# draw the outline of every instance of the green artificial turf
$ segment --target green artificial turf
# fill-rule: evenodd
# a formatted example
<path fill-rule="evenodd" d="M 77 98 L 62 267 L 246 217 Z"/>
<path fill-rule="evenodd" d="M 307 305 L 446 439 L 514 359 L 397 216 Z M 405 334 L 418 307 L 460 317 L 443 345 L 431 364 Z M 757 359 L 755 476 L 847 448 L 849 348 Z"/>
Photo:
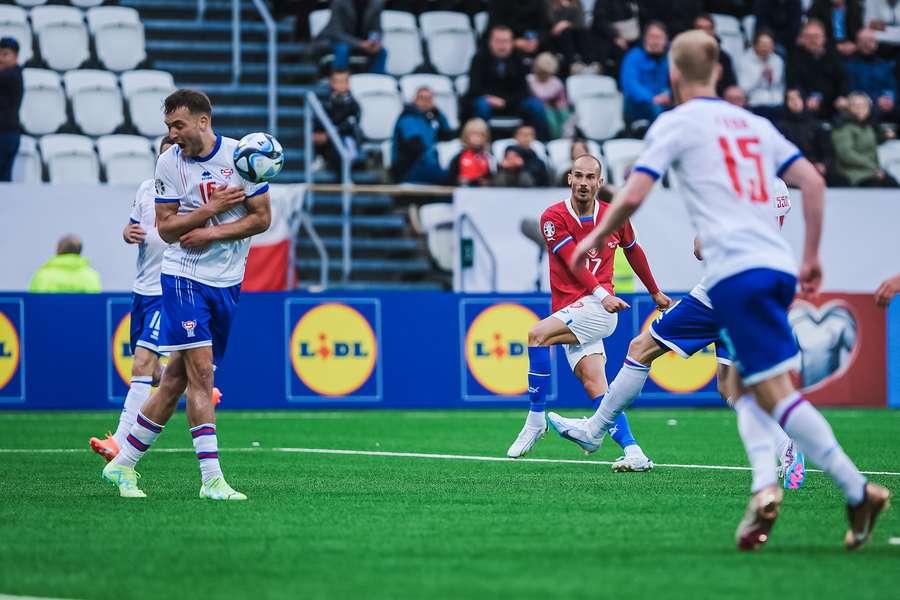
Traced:
<path fill-rule="evenodd" d="M 900 511 L 884 513 L 871 543 L 856 555 L 844 552 L 845 507 L 840 491 L 822 473 L 812 473 L 804 489 L 789 494 L 769 545 L 756 554 L 742 554 L 734 550 L 733 533 L 748 500 L 749 472 L 661 466 L 645 474 L 615 474 L 597 461 L 615 460 L 618 448 L 610 440 L 590 459 L 550 431 L 528 457 L 583 460 L 585 464 L 471 461 L 407 457 L 313 454 L 274 451 L 286 447 L 502 456 L 521 426 L 523 411 L 439 412 L 220 412 L 219 439 L 223 468 L 230 483 L 251 497 L 246 503 L 217 503 L 198 499 L 199 473 L 193 452 L 150 452 L 139 466 L 146 500 L 124 500 L 100 480 L 101 460 L 87 450 L 87 437 L 115 427 L 116 413 L 0 413 L 0 593 L 65 598 L 548 598 L 856 598 L 900 596 L 900 547 L 888 541 L 900 535 Z M 636 410 L 630 414 L 633 430 L 647 453 L 658 463 L 689 465 L 746 465 L 732 413 L 726 410 Z M 833 410 L 825 412 L 848 453 L 863 470 L 900 472 L 900 413 L 883 410 Z M 180 412 L 170 423 L 155 448 L 192 448 L 184 417 Z M 900 476 L 883 475 L 870 478 L 900 491 Z M 10 453 L 8 449 L 74 449 L 78 451 Z"/>

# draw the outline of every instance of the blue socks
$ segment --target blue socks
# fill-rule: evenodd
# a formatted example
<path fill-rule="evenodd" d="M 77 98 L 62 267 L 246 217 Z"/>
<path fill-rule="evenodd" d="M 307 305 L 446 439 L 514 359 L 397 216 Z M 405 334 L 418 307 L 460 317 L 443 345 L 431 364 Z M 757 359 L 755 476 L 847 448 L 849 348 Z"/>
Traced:
<path fill-rule="evenodd" d="M 549 387 L 551 370 L 550 351 L 550 347 L 534 346 L 528 346 L 529 363 L 528 380 L 528 390 L 530 402 L 530 412 L 543 413 L 545 408 L 547 391 Z"/>
<path fill-rule="evenodd" d="M 629 424 L 627 419 L 625 413 L 621 413 L 615 420 L 609 429 L 610 436 L 623 450 L 631 446 L 638 445 L 631 432 Z"/>

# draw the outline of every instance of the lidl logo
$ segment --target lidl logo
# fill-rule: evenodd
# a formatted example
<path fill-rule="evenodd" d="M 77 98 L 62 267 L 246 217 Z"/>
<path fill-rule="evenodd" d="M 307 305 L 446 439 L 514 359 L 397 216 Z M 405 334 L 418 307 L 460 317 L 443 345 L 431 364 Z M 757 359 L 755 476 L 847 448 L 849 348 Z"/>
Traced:
<path fill-rule="evenodd" d="M 302 300 L 288 300 L 287 316 L 290 333 L 288 345 L 289 358 L 288 395 L 292 400 L 321 400 L 325 398 L 344 398 L 360 400 L 380 400 L 379 307 L 376 300 L 355 300 L 314 302 Z"/>
<path fill-rule="evenodd" d="M 5 401 L 19 402 L 24 401 L 24 367 L 22 363 L 23 347 L 20 334 L 23 326 L 23 306 L 20 300 L 16 299 L 0 300 L 0 402 Z"/>
<path fill-rule="evenodd" d="M 714 345 L 710 345 L 687 359 L 682 358 L 673 352 L 669 352 L 658 358 L 653 362 L 650 372 L 650 379 L 658 386 L 664 390 L 675 393 L 689 393 L 698 391 L 709 385 L 715 377 L 717 368 Z M 642 331 L 646 331 L 654 320 L 659 318 L 660 314 L 654 310 L 643 324 Z"/>
<path fill-rule="evenodd" d="M 464 399 L 488 399 L 497 400 L 497 396 L 520 397 L 527 393 L 527 374 L 528 370 L 527 333 L 541 318 L 537 315 L 547 313 L 546 301 L 506 302 L 471 300 L 461 300 L 461 310 L 465 334 L 463 345 L 464 363 L 466 367 L 463 384 Z"/>
<path fill-rule="evenodd" d="M 130 383 L 132 369 L 134 357 L 131 347 L 130 336 L 131 313 L 127 312 L 119 320 L 114 330 L 111 343 L 112 358 L 116 373 L 121 383 L 128 387 Z"/>

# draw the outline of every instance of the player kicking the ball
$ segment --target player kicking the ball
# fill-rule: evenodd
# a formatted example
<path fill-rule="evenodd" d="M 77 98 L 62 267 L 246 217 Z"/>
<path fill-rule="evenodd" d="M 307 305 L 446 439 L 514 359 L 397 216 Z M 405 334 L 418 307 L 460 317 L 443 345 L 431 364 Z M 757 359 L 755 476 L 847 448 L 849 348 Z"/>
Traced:
<path fill-rule="evenodd" d="M 576 419 L 566 418 L 552 412 L 548 414 L 548 422 L 561 436 L 572 441 L 590 453 L 598 449 L 607 432 L 606 424 L 614 422 L 617 417 L 610 408 L 629 405 L 639 396 L 648 377 L 652 361 L 671 351 L 686 359 L 714 343 L 717 362 L 717 384 L 720 396 L 737 410 L 739 429 L 753 428 L 758 408 L 755 403 L 730 399 L 727 391 L 732 363 L 731 356 L 720 336 L 719 328 L 715 321 L 706 277 L 687 295 L 658 317 L 650 326 L 630 343 L 624 364 L 591 419 Z M 785 489 L 798 489 L 803 485 L 806 473 L 804 456 L 772 419 L 761 419 L 764 425 L 769 426 L 780 462 L 779 474 L 783 479 Z M 774 218 L 780 225 L 791 208 L 789 192 L 783 180 L 775 179 L 773 187 Z M 753 463 L 766 460 L 766 456 L 749 455 L 754 470 L 765 470 L 764 465 Z M 695 257 L 702 261 L 701 249 L 695 237 Z"/>
<path fill-rule="evenodd" d="M 156 169 L 156 212 L 159 236 L 170 245 L 165 250 L 161 272 L 162 298 L 159 350 L 172 352 L 158 389 L 141 408 L 120 452 L 103 470 L 103 479 L 118 486 L 122 497 L 145 497 L 137 485 L 136 464 L 155 441 L 173 413 L 186 385 L 188 390 L 187 416 L 201 472 L 200 497 L 222 500 L 246 500 L 246 496 L 232 489 L 223 477 L 219 462 L 214 409 L 212 403 L 214 364 L 221 363 L 236 310 L 251 236 L 267 230 L 271 217 L 267 183 L 247 182 L 237 174 L 232 156 L 238 141 L 214 134 L 211 124 L 212 107 L 205 93 L 183 89 L 169 95 L 164 102 L 165 121 L 175 145 L 159 157 Z"/>
<path fill-rule="evenodd" d="M 787 309 L 794 297 L 798 280 L 804 293 L 815 293 L 821 285 L 822 271 L 818 253 L 823 217 L 824 181 L 815 169 L 768 121 L 715 97 L 719 48 L 716 40 L 702 31 L 689 31 L 676 36 L 669 53 L 671 87 L 680 106 L 659 116 L 647 133 L 646 146 L 624 188 L 618 193 L 599 226 L 584 238 L 571 257 L 575 265 L 599 243 L 615 233 L 640 206 L 657 180 L 671 166 L 683 187 L 683 197 L 702 246 L 714 319 L 734 360 L 735 370 L 728 395 L 758 407 L 750 427 L 739 431 L 748 455 L 765 456 L 753 474 L 752 493 L 745 515 L 735 532 L 738 549 L 753 550 L 766 542 L 780 510 L 784 491 L 777 484 L 774 447 L 769 419 L 780 425 L 801 450 L 836 482 L 846 496 L 849 525 L 844 538 L 845 547 L 852 551 L 868 541 L 880 512 L 889 506 L 890 490 L 867 481 L 840 446 L 828 422 L 793 386 L 788 372 L 798 364 L 799 350 L 787 318 Z M 772 219 L 771 197 L 767 188 L 776 175 L 802 190 L 805 230 L 803 261 L 798 272 L 790 248 Z"/>
<path fill-rule="evenodd" d="M 156 226 L 154 180 L 150 179 L 142 183 L 137 192 L 128 224 L 123 232 L 125 243 L 138 245 L 137 271 L 133 288 L 131 313 L 130 342 L 133 358 L 131 381 L 115 434 L 107 433 L 105 439 L 90 437 L 89 447 L 108 462 L 118 454 L 144 403 L 150 396 L 152 386 L 158 385 L 161 374 L 160 360 L 161 354 L 158 348 L 159 329 L 162 295 L 160 276 L 163 255 L 166 245 L 159 236 Z M 164 137 L 160 143 L 160 155 L 174 144 L 169 137 Z M 213 403 L 217 405 L 222 394 L 215 387 L 213 393 Z"/>
<path fill-rule="evenodd" d="M 612 278 L 615 249 L 621 245 L 628 261 L 661 310 L 667 308 L 671 301 L 657 286 L 631 224 L 624 221 L 612 236 L 590 249 L 584 260 L 568 266 L 576 244 L 587 235 L 604 214 L 608 206 L 597 199 L 599 188 L 603 183 L 602 166 L 594 156 L 583 155 L 576 158 L 568 178 L 571 189 L 571 197 L 550 207 L 541 216 L 541 227 L 549 252 L 553 315 L 536 324 L 528 334 L 529 356 L 528 388 L 530 400 L 530 409 L 524 426 L 506 454 L 512 458 L 523 457 L 547 431 L 544 409 L 551 369 L 550 346 L 562 345 L 570 366 L 591 399 L 600 399 L 606 391 L 604 338 L 612 334 L 617 324 L 617 313 L 630 306 L 613 294 Z M 653 466 L 632 435 L 625 415 L 621 414 L 607 427 L 614 440 L 622 446 L 625 454 L 613 464 L 615 471 L 647 471 Z"/>

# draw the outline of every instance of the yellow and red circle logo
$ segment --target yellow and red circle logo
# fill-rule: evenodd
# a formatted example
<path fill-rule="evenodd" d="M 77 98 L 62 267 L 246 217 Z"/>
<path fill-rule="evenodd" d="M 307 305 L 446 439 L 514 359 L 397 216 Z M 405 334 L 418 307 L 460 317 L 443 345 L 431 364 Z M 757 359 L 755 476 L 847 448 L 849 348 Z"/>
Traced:
<path fill-rule="evenodd" d="M 132 369 L 134 358 L 130 345 L 130 331 L 131 313 L 127 312 L 122 318 L 114 330 L 112 338 L 112 358 L 117 373 L 122 380 L 126 385 L 130 385 Z"/>
<path fill-rule="evenodd" d="M 715 377 L 717 368 L 714 344 L 710 344 L 707 348 L 686 359 L 673 352 L 669 352 L 654 360 L 650 372 L 650 378 L 660 387 L 670 392 L 677 393 L 690 393 L 703 388 Z M 659 313 L 654 311 L 647 319 L 642 327 L 642 331 L 646 331 L 652 322 L 659 317 Z"/>
<path fill-rule="evenodd" d="M 531 310 L 519 304 L 505 303 L 492 306 L 484 310 L 473 320 L 468 329 L 465 341 L 465 354 L 468 367 L 475 380 L 488 391 L 501 395 L 521 395 L 527 392 L 527 377 L 528 367 L 527 338 L 528 332 L 539 320 L 538 316 Z"/>
<path fill-rule="evenodd" d="M 18 334 L 15 327 L 6 315 L 0 312 L 0 389 L 6 387 L 15 374 L 18 368 L 20 360 L 20 342 Z"/>
<path fill-rule="evenodd" d="M 293 330 L 290 341 L 290 358 L 297 377 L 312 391 L 325 396 L 345 396 L 353 393 L 368 381 L 377 363 L 378 347 L 375 334 L 368 320 L 357 310 L 347 305 L 338 303 L 328 303 L 313 308 L 298 321 Z"/>

